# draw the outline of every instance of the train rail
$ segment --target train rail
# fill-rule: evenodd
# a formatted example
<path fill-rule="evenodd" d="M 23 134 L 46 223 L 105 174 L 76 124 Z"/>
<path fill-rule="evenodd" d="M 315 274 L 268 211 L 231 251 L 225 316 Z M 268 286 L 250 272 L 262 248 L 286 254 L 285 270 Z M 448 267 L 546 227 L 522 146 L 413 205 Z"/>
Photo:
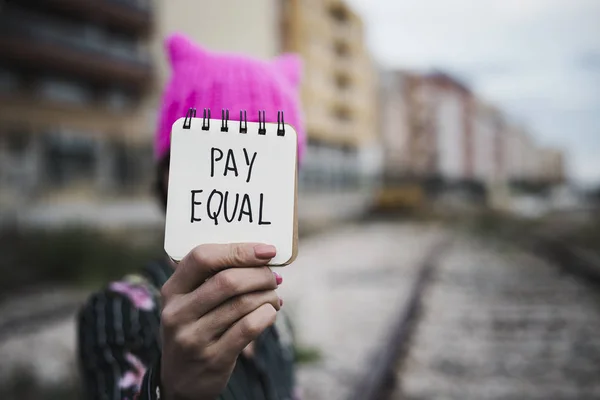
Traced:
<path fill-rule="evenodd" d="M 600 270 L 589 253 L 554 242 L 536 246 L 537 254 L 476 241 L 457 239 L 426 261 L 415 283 L 410 301 L 401 309 L 398 321 L 373 364 L 373 368 L 365 374 L 352 399 L 380 400 L 473 399 L 482 400 L 495 399 L 600 399 L 600 337 L 596 334 L 600 329 L 600 293 L 596 284 Z M 556 265 L 541 257 L 539 252 L 561 265 Z"/>
<path fill-rule="evenodd" d="M 369 370 L 357 386 L 352 395 L 351 400 L 362 400 L 379 399 L 387 397 L 394 388 L 396 381 L 395 371 L 398 361 L 402 359 L 408 349 L 407 345 L 409 342 L 420 313 L 423 294 L 431 279 L 438 261 L 445 248 L 449 245 L 449 241 L 442 241 L 433 247 L 430 253 L 418 267 L 418 272 L 408 299 L 384 344 L 374 358 L 373 368 Z"/>

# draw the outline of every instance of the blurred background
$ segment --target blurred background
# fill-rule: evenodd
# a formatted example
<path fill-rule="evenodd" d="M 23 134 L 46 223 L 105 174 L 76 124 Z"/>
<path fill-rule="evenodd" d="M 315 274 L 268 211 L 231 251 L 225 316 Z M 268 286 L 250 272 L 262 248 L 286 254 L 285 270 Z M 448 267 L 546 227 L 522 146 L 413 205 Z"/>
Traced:
<path fill-rule="evenodd" d="M 600 4 L 595 0 L 418 1 L 376 0 L 170 0 L 5 0 L 0 2 L 0 236 L 0 391 L 4 398 L 76 398 L 78 391 L 74 358 L 73 312 L 90 291 L 162 254 L 163 216 L 151 190 L 155 171 L 152 147 L 161 89 L 169 74 L 161 42 L 168 33 L 181 31 L 210 49 L 242 52 L 266 59 L 288 51 L 300 53 L 304 62 L 302 93 L 309 143 L 299 182 L 299 225 L 307 254 L 333 239 L 329 253 L 319 261 L 324 265 L 342 263 L 338 257 L 360 242 L 392 240 L 381 252 L 426 250 L 433 225 L 440 236 L 453 236 L 459 227 L 466 237 L 488 237 L 518 244 L 549 237 L 588 252 L 588 263 L 598 265 L 597 207 L 600 197 Z M 596 301 L 591 301 L 589 316 L 597 317 Z M 307 387 L 315 383 L 313 375 L 306 375 Z M 360 333 L 364 342 L 374 336 Z M 398 269 L 412 266 L 398 261 Z"/>

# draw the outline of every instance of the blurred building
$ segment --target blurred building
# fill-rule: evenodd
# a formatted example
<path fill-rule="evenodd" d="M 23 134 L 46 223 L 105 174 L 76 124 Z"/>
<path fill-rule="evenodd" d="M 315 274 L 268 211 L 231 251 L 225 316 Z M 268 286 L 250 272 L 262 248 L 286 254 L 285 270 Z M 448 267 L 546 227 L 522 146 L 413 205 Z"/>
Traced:
<path fill-rule="evenodd" d="M 384 144 L 383 149 L 383 168 L 384 176 L 390 180 L 394 177 L 408 175 L 410 170 L 410 149 L 412 133 L 410 122 L 411 108 L 406 86 L 406 74 L 400 71 L 381 71 L 379 78 L 379 93 L 381 137 Z"/>
<path fill-rule="evenodd" d="M 149 194 L 153 175 L 152 142 L 162 87 L 170 73 L 164 53 L 163 40 L 168 33 L 183 32 L 205 47 L 215 50 L 241 52 L 267 59 L 285 51 L 299 52 L 304 60 L 304 83 L 302 89 L 309 143 L 301 178 L 302 192 L 330 192 L 338 188 L 361 190 L 361 185 L 373 183 L 381 165 L 380 148 L 378 141 L 376 82 L 374 67 L 364 44 L 362 20 L 341 1 L 270 0 L 201 2 L 194 0 L 100 0 L 96 1 L 60 0 L 45 1 L 4 2 L 0 14 L 0 209 L 9 216 L 20 208 L 30 220 L 58 222 L 65 218 L 128 225 L 135 219 L 140 222 L 161 217 Z"/>
<path fill-rule="evenodd" d="M 564 154 L 560 149 L 544 147 L 540 149 L 540 166 L 540 180 L 545 183 L 556 184 L 564 183 L 565 175 Z"/>
<path fill-rule="evenodd" d="M 148 49 L 154 14 L 149 0 L 90 1 L 43 1 L 22 0 L 18 2 L 3 2 L 0 11 L 0 209 L 9 213 L 46 201 L 51 203 L 84 199 L 90 201 L 126 193 L 130 195 L 148 191 L 148 172 L 151 168 L 151 143 L 148 139 L 149 118 L 144 102 L 153 80 L 154 68 Z"/>
<path fill-rule="evenodd" d="M 511 188 L 530 190 L 546 185 L 560 183 L 564 178 L 564 162 L 561 150 L 540 147 L 524 127 L 514 124 L 496 107 L 481 98 L 456 78 L 443 72 L 429 73 L 399 70 L 380 70 L 379 84 L 381 133 L 384 151 L 384 182 L 377 198 L 377 205 L 383 208 L 412 206 L 424 203 L 422 195 L 431 198 L 448 193 L 441 199 L 451 199 L 455 190 L 460 203 L 468 198 L 487 202 L 489 206 L 505 208 L 510 204 Z"/>
<path fill-rule="evenodd" d="M 532 139 L 524 127 L 516 125 L 509 125 L 504 133 L 505 138 L 504 142 L 505 150 L 505 155 L 504 160 L 506 164 L 507 178 L 509 182 L 526 182 L 532 180 L 535 176 L 535 168 L 537 157 Z"/>
<path fill-rule="evenodd" d="M 434 102 L 428 92 L 427 79 L 423 76 L 417 73 L 399 70 L 381 71 L 379 79 L 381 136 L 383 144 L 384 174 L 387 180 L 394 181 L 400 180 L 404 181 L 416 178 L 423 178 L 434 174 L 435 164 L 435 144 L 434 117 L 435 113 Z"/>
<path fill-rule="evenodd" d="M 377 108 L 377 81 L 376 70 L 365 44 L 362 19 L 341 0 L 284 0 L 283 4 L 282 37 L 282 49 L 299 53 L 303 56 L 305 64 L 302 93 L 307 119 L 307 129 L 309 140 L 308 158 L 302 173 L 305 189 L 327 187 L 331 190 L 337 187 L 351 187 L 361 182 L 361 175 L 368 182 L 378 173 L 381 161 L 378 143 L 379 131 Z"/>
<path fill-rule="evenodd" d="M 501 176 L 500 161 L 498 150 L 499 137 L 501 133 L 501 115 L 499 111 L 490 105 L 476 98 L 473 102 L 473 118 L 472 123 L 473 127 L 472 138 L 473 166 L 473 177 L 478 181 L 483 183 L 487 186 L 499 180 Z"/>
<path fill-rule="evenodd" d="M 476 174 L 483 176 L 491 175 L 492 166 L 482 160 L 475 159 L 474 150 L 475 145 L 483 151 L 493 152 L 493 129 L 488 123 L 487 111 L 477 105 L 470 90 L 456 79 L 444 73 L 424 73 L 393 70 L 381 72 L 380 78 L 381 128 L 384 152 L 384 187 L 380 192 L 378 199 L 379 206 L 387 208 L 399 205 L 410 207 L 418 206 L 426 194 L 433 195 L 441 190 L 468 183 L 477 178 Z M 474 136 L 480 130 L 480 135 Z"/>
<path fill-rule="evenodd" d="M 523 144 L 523 155 L 524 169 L 522 176 L 523 180 L 530 182 L 538 182 L 540 178 L 539 170 L 540 171 L 541 156 L 538 145 L 529 131 L 522 136 Z"/>
<path fill-rule="evenodd" d="M 522 130 L 511 124 L 506 126 L 503 132 L 503 139 L 502 143 L 503 149 L 503 160 L 505 176 L 508 181 L 513 181 L 518 179 L 524 171 L 522 159 L 522 149 L 521 142 Z"/>
<path fill-rule="evenodd" d="M 430 174 L 437 176 L 449 184 L 456 184 L 474 179 L 473 126 L 474 107 L 473 102 L 473 95 L 470 89 L 454 77 L 441 72 L 424 75 L 421 87 L 425 101 L 425 107 L 429 108 L 427 125 L 431 131 L 432 143 L 434 150 L 434 159 L 432 163 Z"/>
<path fill-rule="evenodd" d="M 376 206 L 382 208 L 412 208 L 417 207 L 423 202 L 423 182 L 431 175 L 435 152 L 432 119 L 433 108 L 426 103 L 426 94 L 423 89 L 424 81 L 423 77 L 417 73 L 401 70 L 381 70 L 379 74 L 379 113 L 380 128 L 383 151 L 382 185 L 378 191 Z"/>

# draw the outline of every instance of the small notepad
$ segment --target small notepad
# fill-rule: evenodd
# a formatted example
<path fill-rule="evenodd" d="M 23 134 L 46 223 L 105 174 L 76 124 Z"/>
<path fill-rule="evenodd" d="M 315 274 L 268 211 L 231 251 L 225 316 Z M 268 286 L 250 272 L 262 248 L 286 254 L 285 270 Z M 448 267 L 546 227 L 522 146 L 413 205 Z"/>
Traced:
<path fill-rule="evenodd" d="M 296 215 L 297 183 L 297 134 L 292 126 L 283 122 L 283 112 L 278 114 L 278 123 L 265 123 L 264 111 L 259 113 L 259 122 L 247 122 L 246 114 L 241 112 L 239 121 L 229 120 L 229 111 L 222 111 L 222 119 L 210 119 L 210 110 L 204 110 L 203 118 L 195 118 L 196 111 L 191 108 L 186 117 L 176 121 L 172 128 L 168 193 L 165 232 L 165 250 L 172 259 L 179 262 L 190 250 L 201 244 L 218 243 L 258 242 L 274 245 L 278 253 L 269 265 L 287 265 L 293 261 L 297 253 L 297 219 Z"/>

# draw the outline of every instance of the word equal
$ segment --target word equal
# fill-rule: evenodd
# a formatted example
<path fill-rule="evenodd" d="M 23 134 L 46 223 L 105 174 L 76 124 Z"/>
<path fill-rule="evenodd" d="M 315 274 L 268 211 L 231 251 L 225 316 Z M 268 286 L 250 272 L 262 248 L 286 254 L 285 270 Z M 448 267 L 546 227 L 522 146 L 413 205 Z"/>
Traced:
<path fill-rule="evenodd" d="M 256 223 L 260 225 L 268 225 L 272 223 L 264 219 L 264 193 L 259 194 L 258 199 L 254 198 L 254 203 L 249 193 L 232 193 L 228 190 L 222 191 L 215 189 L 209 192 L 205 202 L 201 201 L 207 193 L 202 189 L 191 190 L 191 214 L 190 223 L 201 222 L 203 217 L 197 216 L 205 208 L 200 206 L 205 204 L 206 215 L 217 225 L 223 221 L 227 223 L 240 222 L 244 219 L 251 223 Z M 211 162 L 210 175 L 214 179 L 216 172 L 216 167 L 220 167 L 223 177 L 233 174 L 237 178 L 245 179 L 246 184 L 251 182 L 253 168 L 257 155 L 257 151 L 250 157 L 246 148 L 243 148 L 245 174 L 241 176 L 233 149 L 228 149 L 226 156 L 221 149 L 213 147 L 210 153 Z M 258 208 L 251 206 L 258 201 Z"/>

